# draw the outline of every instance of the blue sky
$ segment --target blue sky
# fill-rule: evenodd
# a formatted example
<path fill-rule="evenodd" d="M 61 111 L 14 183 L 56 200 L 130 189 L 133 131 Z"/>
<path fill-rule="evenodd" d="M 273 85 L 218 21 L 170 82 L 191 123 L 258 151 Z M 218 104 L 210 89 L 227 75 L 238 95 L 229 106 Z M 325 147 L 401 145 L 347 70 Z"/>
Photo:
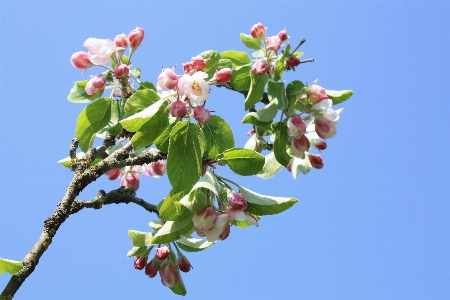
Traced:
<path fill-rule="evenodd" d="M 249 33 L 252 24 L 262 22 L 273 36 L 286 26 L 292 45 L 304 37 L 308 40 L 301 48 L 306 58 L 313 57 L 316 62 L 302 65 L 286 78 L 310 83 L 318 78 L 321 86 L 333 90 L 352 89 L 355 96 L 338 107 L 344 107 L 336 136 L 328 141 L 328 149 L 323 152 L 325 167 L 293 180 L 289 172 L 283 171 L 271 180 L 231 177 L 243 185 L 262 194 L 299 198 L 299 202 L 285 213 L 262 218 L 259 228 L 233 229 L 228 239 L 201 253 L 187 254 L 195 269 L 182 277 L 188 289 L 187 299 L 378 299 L 450 299 L 450 248 L 449 159 L 445 153 L 449 145 L 445 133 L 450 128 L 449 105 L 445 95 L 450 77 L 449 2 L 415 1 L 349 1 L 331 2 L 275 1 L 271 2 L 241 1 L 75 2 L 63 1 L 9 2 L 3 0 L 0 4 L 0 43 L 1 47 L 0 98 L 0 257 L 21 260 L 38 239 L 45 219 L 49 217 L 65 192 L 72 173 L 55 162 L 67 156 L 78 115 L 85 106 L 69 103 L 66 98 L 74 82 L 86 79 L 101 69 L 90 69 L 84 76 L 70 65 L 69 58 L 75 52 L 84 50 L 82 44 L 88 37 L 113 38 L 122 32 L 127 34 L 137 26 L 145 29 L 145 39 L 132 61 L 143 69 L 143 79 L 155 82 L 162 66 L 179 65 L 207 49 L 247 51 L 239 38 L 239 33 Z M 148 222 L 156 218 L 137 206 L 121 204 L 82 212 L 70 217 L 62 226 L 34 272 L 18 292 L 15 299 L 84 299 L 179 298 L 161 284 L 158 278 L 151 279 L 133 268 L 133 260 L 125 256 L 131 245 L 127 229 L 149 231 Z M 244 114 L 242 96 L 214 87 L 207 104 L 232 125 L 237 146 L 245 144 L 250 126 L 239 124 Z M 152 203 L 158 203 L 169 191 L 168 179 L 143 178 L 137 195 Z M 78 199 L 92 199 L 99 189 L 112 190 L 120 184 L 101 178 L 82 192 Z M 9 279 L 9 275 L 0 275 L 1 290 Z"/>

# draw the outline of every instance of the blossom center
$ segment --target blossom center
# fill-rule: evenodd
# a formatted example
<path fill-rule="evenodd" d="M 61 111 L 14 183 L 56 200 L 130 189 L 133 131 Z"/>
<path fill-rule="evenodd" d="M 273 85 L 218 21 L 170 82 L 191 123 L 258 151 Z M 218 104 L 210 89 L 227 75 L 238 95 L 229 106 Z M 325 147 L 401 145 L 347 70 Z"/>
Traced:
<path fill-rule="evenodd" d="M 192 86 L 192 89 L 197 93 L 202 93 L 202 89 L 200 85 L 197 81 L 195 81 Z"/>

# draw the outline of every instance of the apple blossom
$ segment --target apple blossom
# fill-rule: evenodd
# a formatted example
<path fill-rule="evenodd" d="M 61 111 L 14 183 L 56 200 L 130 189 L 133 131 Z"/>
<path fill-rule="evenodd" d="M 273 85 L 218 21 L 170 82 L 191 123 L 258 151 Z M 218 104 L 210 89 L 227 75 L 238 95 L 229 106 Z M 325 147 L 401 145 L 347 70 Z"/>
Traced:
<path fill-rule="evenodd" d="M 315 130 L 318 136 L 325 139 L 333 137 L 336 133 L 336 124 L 339 122 L 340 116 L 331 108 L 332 104 L 332 100 L 327 99 L 322 101 L 321 101 L 316 104 L 312 106 L 313 114 L 315 118 Z"/>
<path fill-rule="evenodd" d="M 199 56 L 196 56 L 191 58 L 193 68 L 194 68 L 198 71 L 203 71 L 205 69 L 206 65 L 206 61 L 203 57 Z"/>
<path fill-rule="evenodd" d="M 178 84 L 178 91 L 179 95 L 187 95 L 192 102 L 198 104 L 207 99 L 208 95 L 209 97 L 210 90 L 209 86 L 204 79 L 208 77 L 208 74 L 202 71 L 200 71 L 193 74 L 194 75 L 185 74 L 179 79 Z"/>
<path fill-rule="evenodd" d="M 310 88 L 309 95 L 310 98 L 313 103 L 317 103 L 325 99 L 327 99 L 329 98 L 327 94 L 326 95 L 326 90 L 322 87 L 314 84 L 309 87 Z"/>
<path fill-rule="evenodd" d="M 125 77 L 129 74 L 129 69 L 128 65 L 124 64 L 123 64 L 116 66 L 116 68 L 114 70 L 114 74 L 117 79 L 121 79 Z"/>
<path fill-rule="evenodd" d="M 123 33 L 118 35 L 117 35 L 114 40 L 116 47 L 127 47 L 128 45 L 128 40 L 127 36 Z"/>
<path fill-rule="evenodd" d="M 292 139 L 291 144 L 292 151 L 295 156 L 300 158 L 304 158 L 305 156 L 305 151 L 308 151 L 310 147 L 310 142 L 308 138 L 304 135 L 299 136 L 301 137 L 296 137 Z"/>
<path fill-rule="evenodd" d="M 228 195 L 228 197 L 229 203 L 233 209 L 237 210 L 246 211 L 248 207 L 248 204 L 246 200 L 242 194 L 236 193 L 232 193 Z"/>
<path fill-rule="evenodd" d="M 129 45 L 134 48 L 138 48 L 141 43 L 144 37 L 144 31 L 142 28 L 138 27 L 135 27 L 137 28 L 133 30 L 129 33 L 128 37 Z"/>
<path fill-rule="evenodd" d="M 105 171 L 105 176 L 110 180 L 114 180 L 118 178 L 120 176 L 121 172 L 121 170 L 119 169 L 112 169 L 114 170 L 110 170 L 106 172 Z"/>
<path fill-rule="evenodd" d="M 184 118 L 186 116 L 187 112 L 187 110 L 185 102 L 178 100 L 179 101 L 174 101 L 171 105 L 170 110 L 170 114 L 174 117 L 180 118 Z"/>
<path fill-rule="evenodd" d="M 205 231 L 209 230 L 213 228 L 216 222 L 218 215 L 215 208 L 210 206 L 196 213 L 193 217 L 193 224 L 195 229 L 199 231 Z"/>
<path fill-rule="evenodd" d="M 77 52 L 72 55 L 70 61 L 73 66 L 78 69 L 82 69 L 83 70 L 88 68 L 92 66 L 93 65 L 89 58 L 89 54 L 85 52 L 79 51 L 81 52 Z"/>
<path fill-rule="evenodd" d="M 201 106 L 196 106 L 194 109 L 194 117 L 198 122 L 202 124 L 207 123 L 210 121 L 210 111 Z"/>
<path fill-rule="evenodd" d="M 178 268 L 182 271 L 186 273 L 189 272 L 192 267 L 190 263 L 186 257 L 180 253 L 178 253 Z"/>
<path fill-rule="evenodd" d="M 252 69 L 251 69 L 254 74 L 261 75 L 266 74 L 269 69 L 270 66 L 269 65 L 266 58 L 261 58 L 261 59 L 256 61 L 252 66 Z"/>
<path fill-rule="evenodd" d="M 301 62 L 300 59 L 294 56 L 289 57 L 286 61 L 286 65 L 291 68 L 297 67 Z"/>
<path fill-rule="evenodd" d="M 219 235 L 219 239 L 223 241 L 224 240 L 229 236 L 230 232 L 230 227 L 231 227 L 229 223 L 226 223 L 225 227 L 221 234 Z"/>
<path fill-rule="evenodd" d="M 163 260 L 169 256 L 170 252 L 169 248 L 166 246 L 164 246 L 160 248 L 157 248 L 157 252 L 155 256 L 157 258 L 160 260 Z"/>
<path fill-rule="evenodd" d="M 139 176 L 136 172 L 130 171 L 126 171 L 121 180 L 121 186 L 125 187 L 126 188 L 131 188 L 135 190 L 138 190 L 139 186 Z"/>
<path fill-rule="evenodd" d="M 263 24 L 259 23 L 253 25 L 251 29 L 251 33 L 252 37 L 257 38 L 259 38 L 264 39 L 266 31 L 266 29 Z"/>
<path fill-rule="evenodd" d="M 92 77 L 88 82 L 85 87 L 85 90 L 88 95 L 93 95 L 100 92 L 103 92 L 105 88 L 106 84 L 106 79 L 104 75 L 103 74 L 99 74 L 97 75 Z"/>
<path fill-rule="evenodd" d="M 324 164 L 323 160 L 320 155 L 310 154 L 308 154 L 308 157 L 313 168 L 319 169 L 323 168 Z"/>
<path fill-rule="evenodd" d="M 240 210 L 232 209 L 234 208 L 230 208 L 223 212 L 227 215 L 233 219 L 234 219 L 238 221 L 246 221 L 251 223 L 255 226 L 258 227 L 258 225 L 257 221 L 251 214 L 244 212 Z"/>
<path fill-rule="evenodd" d="M 116 43 L 110 40 L 102 39 L 88 38 L 82 45 L 91 53 L 90 57 L 90 61 L 95 65 L 104 65 L 109 62 L 110 59 L 116 49 Z"/>
<path fill-rule="evenodd" d="M 154 278 L 156 275 L 160 267 L 161 262 L 159 259 L 155 258 L 153 258 L 147 265 L 145 268 L 145 274 L 151 278 Z"/>
<path fill-rule="evenodd" d="M 287 34 L 285 27 L 284 29 L 279 32 L 278 35 L 277 35 L 282 42 L 286 41 L 289 37 Z"/>
<path fill-rule="evenodd" d="M 134 268 L 140 270 L 144 269 L 146 267 L 147 263 L 147 257 L 143 257 L 137 256 L 134 261 Z"/>
<path fill-rule="evenodd" d="M 276 52 L 277 51 L 279 50 L 282 44 L 282 43 L 281 39 L 277 36 L 273 36 L 266 38 L 266 47 L 268 50 L 272 50 Z"/>
<path fill-rule="evenodd" d="M 306 125 L 304 121 L 300 116 L 296 115 L 294 116 L 289 118 L 287 122 L 287 130 L 288 136 L 295 137 L 297 137 L 303 135 L 306 131 Z"/>
<path fill-rule="evenodd" d="M 170 288 L 177 284 L 179 280 L 179 274 L 175 266 L 174 266 L 172 262 L 168 261 L 163 266 L 160 271 L 161 279 L 162 284 L 165 286 Z"/>
<path fill-rule="evenodd" d="M 159 90 L 163 90 L 172 89 L 176 87 L 178 83 L 178 75 L 171 69 L 167 68 L 162 71 L 162 73 L 158 76 L 157 89 Z"/>
<path fill-rule="evenodd" d="M 215 77 L 216 81 L 219 83 L 225 83 L 229 81 L 232 77 L 232 69 L 228 68 L 224 68 L 216 72 Z"/>
<path fill-rule="evenodd" d="M 191 62 L 186 62 L 188 63 L 183 63 L 182 65 L 185 73 L 188 74 L 190 74 L 194 69 L 193 63 Z"/>

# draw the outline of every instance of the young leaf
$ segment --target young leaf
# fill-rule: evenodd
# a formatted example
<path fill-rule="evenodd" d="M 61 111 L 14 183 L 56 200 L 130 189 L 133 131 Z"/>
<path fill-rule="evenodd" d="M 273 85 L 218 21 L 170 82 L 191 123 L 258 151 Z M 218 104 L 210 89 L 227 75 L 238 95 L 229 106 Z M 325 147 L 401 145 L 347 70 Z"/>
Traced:
<path fill-rule="evenodd" d="M 127 257 L 136 256 L 140 255 L 141 254 L 147 250 L 147 247 L 145 246 L 141 246 L 143 247 L 134 247 L 128 251 L 130 252 L 127 253 Z"/>
<path fill-rule="evenodd" d="M 131 116 L 135 114 L 140 112 L 146 108 L 152 105 L 162 98 L 154 91 L 150 89 L 145 89 L 143 90 L 139 90 L 130 97 L 125 105 L 124 111 L 126 116 Z"/>
<path fill-rule="evenodd" d="M 225 51 L 220 54 L 222 58 L 230 59 L 232 63 L 234 68 L 245 66 L 250 64 L 251 63 L 251 59 L 249 57 L 247 53 L 233 50 L 229 50 Z"/>
<path fill-rule="evenodd" d="M 270 152 L 266 157 L 265 155 L 265 164 L 262 170 L 256 175 L 259 177 L 264 179 L 268 179 L 276 175 L 276 173 L 277 173 L 284 168 L 283 165 L 279 164 L 275 157 L 274 152 Z"/>
<path fill-rule="evenodd" d="M 179 280 L 178 281 L 174 286 L 170 288 L 172 291 L 174 293 L 178 295 L 185 296 L 187 292 L 179 270 L 178 271 L 178 267 L 177 269 L 178 275 Z"/>
<path fill-rule="evenodd" d="M 182 234 L 188 231 L 192 228 L 192 221 L 193 213 L 189 213 L 179 220 L 175 221 L 167 221 L 159 231 L 157 232 L 152 240 L 152 244 L 168 243 L 176 240 L 180 238 Z"/>
<path fill-rule="evenodd" d="M 231 86 L 238 91 L 249 91 L 251 83 L 251 67 L 249 66 L 245 66 L 237 70 L 233 70 L 233 75 L 230 81 Z"/>
<path fill-rule="evenodd" d="M 149 89 L 154 91 L 157 92 L 156 88 L 152 82 L 141 82 L 139 87 L 138 90 Z"/>
<path fill-rule="evenodd" d="M 251 49 L 257 50 L 261 49 L 261 40 L 258 38 L 254 38 L 250 35 L 245 34 L 241 33 L 240 36 L 241 39 L 245 46 Z"/>
<path fill-rule="evenodd" d="M 205 148 L 205 139 L 203 133 L 197 124 L 186 121 L 181 121 L 175 126 L 170 135 L 169 149 L 167 161 L 167 172 L 169 180 L 172 185 L 174 192 L 185 191 L 189 191 L 198 180 L 202 170 L 202 159 Z"/>
<path fill-rule="evenodd" d="M 278 81 L 281 79 L 284 71 L 285 65 L 285 59 L 284 55 L 281 55 L 278 59 L 274 69 L 273 80 Z"/>
<path fill-rule="evenodd" d="M 257 112 L 251 112 L 246 115 L 242 121 L 242 123 L 248 123 L 263 127 L 268 125 L 272 122 L 276 115 L 278 111 L 277 102 L 277 100 L 275 100 L 271 102 L 264 108 L 258 109 Z"/>
<path fill-rule="evenodd" d="M 149 232 L 143 232 L 134 230 L 130 230 L 129 229 L 128 234 L 132 239 L 133 246 L 138 247 L 149 246 L 153 244 L 151 242 L 153 238 L 153 233 Z"/>
<path fill-rule="evenodd" d="M 268 86 L 268 97 L 271 102 L 275 99 L 276 99 L 278 104 L 278 108 L 281 110 L 285 110 L 287 107 L 286 99 L 285 94 L 285 90 L 284 83 L 282 82 L 277 82 L 269 81 Z"/>
<path fill-rule="evenodd" d="M 72 102 L 73 103 L 88 103 L 98 99 L 102 96 L 103 92 L 104 91 L 95 94 L 93 95 L 88 95 L 85 90 L 86 85 L 88 81 L 89 80 L 84 80 L 86 81 L 79 81 L 74 83 L 74 85 L 70 91 L 68 97 L 67 96 L 68 101 Z"/>
<path fill-rule="evenodd" d="M 193 238 L 191 237 L 186 237 L 184 236 L 182 237 L 176 241 L 178 246 L 183 250 L 189 252 L 198 252 L 206 249 L 214 245 L 214 243 L 206 241 L 207 240 Z"/>
<path fill-rule="evenodd" d="M 102 98 L 85 107 L 78 117 L 77 122 L 75 134 L 79 141 L 79 145 L 82 151 L 86 152 L 92 145 L 95 135 L 98 132 L 107 125 L 110 120 L 111 116 L 111 98 Z"/>
<path fill-rule="evenodd" d="M 11 274 L 12 275 L 14 275 L 22 269 L 22 262 L 4 259 L 2 258 L 0 258 L 0 274 L 6 273 L 7 272 Z"/>
<path fill-rule="evenodd" d="M 286 95 L 288 103 L 288 108 L 293 108 L 297 100 L 300 95 L 304 85 L 301 81 L 295 80 L 294 80 L 287 85 L 286 90 Z"/>
<path fill-rule="evenodd" d="M 217 115 L 213 115 L 208 123 L 201 125 L 201 128 L 204 134 L 205 138 L 205 151 L 204 156 L 208 158 L 212 158 L 225 151 L 226 150 L 234 147 L 234 139 L 232 131 L 230 127 L 227 122 Z"/>
<path fill-rule="evenodd" d="M 136 68 L 130 71 L 130 76 L 132 76 L 139 79 L 141 74 L 141 68 Z"/>
<path fill-rule="evenodd" d="M 207 62 L 205 69 L 204 70 L 202 70 L 208 74 L 208 78 L 205 78 L 206 81 L 213 77 L 214 74 L 218 67 L 218 64 L 220 59 L 220 55 L 217 51 L 213 50 L 207 50 L 209 51 L 205 51 L 198 55 L 205 59 L 208 59 Z"/>
<path fill-rule="evenodd" d="M 224 58 L 220 59 L 218 63 L 217 70 L 220 70 L 224 68 L 231 68 L 233 67 L 232 62 L 230 59 L 222 59 Z"/>
<path fill-rule="evenodd" d="M 282 165 L 286 167 L 289 163 L 291 158 L 287 153 L 286 150 L 290 145 L 290 144 L 287 138 L 287 124 L 283 122 L 283 123 L 279 124 L 278 122 L 273 124 L 273 128 L 275 132 L 275 139 L 273 149 L 273 151 L 277 161 Z"/>
<path fill-rule="evenodd" d="M 289 198 L 268 196 L 262 195 L 245 188 L 239 185 L 239 191 L 245 198 L 249 205 L 248 206 L 247 212 L 261 216 L 262 215 L 268 215 L 277 214 L 286 210 L 294 205 L 294 204 L 299 201 L 295 198 Z"/>
<path fill-rule="evenodd" d="M 238 174 L 243 176 L 247 176 L 254 175 L 261 171 L 263 167 L 265 162 L 264 157 L 260 154 L 254 151 L 246 149 L 240 148 L 236 148 L 227 150 L 223 153 L 223 157 L 219 160 L 226 162 L 232 171 Z"/>
<path fill-rule="evenodd" d="M 175 221 L 182 218 L 185 215 L 189 213 L 189 210 L 180 204 L 179 201 L 188 193 L 183 191 L 179 192 L 174 192 L 172 189 L 164 200 L 159 210 L 159 215 L 161 219 L 169 221 Z"/>
<path fill-rule="evenodd" d="M 265 86 L 268 81 L 269 77 L 268 74 L 259 75 L 255 74 L 252 72 L 250 72 L 251 80 L 251 84 L 249 92 L 245 100 L 245 110 L 247 110 L 261 100 L 263 95 Z"/>
<path fill-rule="evenodd" d="M 353 91 L 351 90 L 344 90 L 340 91 L 330 90 L 326 90 L 326 94 L 332 99 L 333 103 L 333 105 L 339 104 L 347 100 L 353 95 Z"/>
<path fill-rule="evenodd" d="M 198 212 L 207 206 L 208 200 L 205 194 L 199 189 L 207 189 L 213 193 L 217 196 L 219 195 L 220 187 L 218 182 L 216 178 L 211 171 L 207 170 L 205 174 L 193 187 L 190 192 L 181 199 L 179 203 L 194 213 Z"/>

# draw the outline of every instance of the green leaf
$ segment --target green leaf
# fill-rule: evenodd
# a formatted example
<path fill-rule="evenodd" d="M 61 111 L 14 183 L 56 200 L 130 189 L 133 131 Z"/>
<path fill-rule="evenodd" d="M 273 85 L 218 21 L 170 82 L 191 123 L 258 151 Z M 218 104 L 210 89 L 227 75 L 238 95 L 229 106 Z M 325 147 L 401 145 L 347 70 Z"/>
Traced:
<path fill-rule="evenodd" d="M 127 64 L 130 66 L 132 64 L 128 64 L 128 63 L 129 57 L 125 55 L 123 55 L 121 60 L 122 62 L 122 64 Z M 116 65 L 115 61 L 111 58 L 110 59 L 111 69 L 113 70 L 115 69 Z"/>
<path fill-rule="evenodd" d="M 205 150 L 204 157 L 212 158 L 225 151 L 226 150 L 234 147 L 234 139 L 232 131 L 230 127 L 227 122 L 217 115 L 213 115 L 208 123 L 201 125 L 201 128 L 204 134 L 205 138 Z"/>
<path fill-rule="evenodd" d="M 284 71 L 285 65 L 285 59 L 284 55 L 281 55 L 278 59 L 274 69 L 273 80 L 278 81 L 281 79 Z"/>
<path fill-rule="evenodd" d="M 176 240 L 180 238 L 182 234 L 189 230 L 193 226 L 192 221 L 193 213 L 189 213 L 179 220 L 175 221 L 167 221 L 159 231 L 155 235 L 152 241 L 153 244 L 159 244 L 168 243 Z"/>
<path fill-rule="evenodd" d="M 174 118 L 169 116 L 169 124 L 160 135 L 156 138 L 154 142 L 157 147 L 160 151 L 168 153 L 169 145 L 170 134 L 173 129 L 178 123 L 181 119 L 177 118 Z"/>
<path fill-rule="evenodd" d="M 88 148 L 92 146 L 94 140 L 95 134 L 108 124 L 110 120 L 111 116 L 111 98 L 102 98 L 85 107 L 78 117 L 77 122 L 75 134 L 77 139 L 79 140 L 79 145 L 82 151 L 86 152 Z"/>
<path fill-rule="evenodd" d="M 205 139 L 203 133 L 197 124 L 186 121 L 181 121 L 175 126 L 170 135 L 169 149 L 167 161 L 167 172 L 169 180 L 172 185 L 174 192 L 185 191 L 189 191 L 198 180 L 202 170 L 202 159 L 205 148 Z"/>
<path fill-rule="evenodd" d="M 141 246 L 143 247 L 134 247 L 128 251 L 130 252 L 127 253 L 127 257 L 136 256 L 137 256 L 143 253 L 147 250 L 147 247 L 145 246 Z"/>
<path fill-rule="evenodd" d="M 206 69 L 202 70 L 208 74 L 208 78 L 205 78 L 205 81 L 209 80 L 214 74 L 218 67 L 218 64 L 220 59 L 220 55 L 217 51 L 213 50 L 209 50 L 202 53 L 198 55 L 202 57 L 206 60 L 208 58 L 207 63 L 205 68 Z"/>
<path fill-rule="evenodd" d="M 239 191 L 245 198 L 249 205 L 248 206 L 247 212 L 261 216 L 262 215 L 268 215 L 277 214 L 284 211 L 288 209 L 299 201 L 295 198 L 289 198 L 268 196 L 262 195 L 245 188 L 239 185 Z"/>
<path fill-rule="evenodd" d="M 119 123 L 120 117 L 120 111 L 119 102 L 112 99 L 111 104 L 111 115 L 110 119 L 108 123 L 103 129 L 98 132 L 98 134 L 101 134 L 105 132 L 108 132 L 113 135 L 117 135 L 121 133 L 123 128 L 121 124 Z"/>
<path fill-rule="evenodd" d="M 269 77 L 268 74 L 259 75 L 255 74 L 252 72 L 250 72 L 251 79 L 251 83 L 249 92 L 245 100 L 245 110 L 247 110 L 251 107 L 253 106 L 260 101 L 261 101 L 264 91 L 265 86 L 268 81 Z"/>
<path fill-rule="evenodd" d="M 353 95 L 353 91 L 351 90 L 344 90 L 340 91 L 330 90 L 326 90 L 326 94 L 332 99 L 333 103 L 333 105 L 336 105 L 341 103 L 347 100 Z"/>
<path fill-rule="evenodd" d="M 95 94 L 93 95 L 88 95 L 85 90 L 86 85 L 88 81 L 89 80 L 84 80 L 86 81 L 79 81 L 74 83 L 74 85 L 70 91 L 68 97 L 67 96 L 68 101 L 72 102 L 73 103 L 88 103 L 98 99 L 102 96 L 103 92 L 104 91 Z"/>
<path fill-rule="evenodd" d="M 161 99 L 159 95 L 154 91 L 150 89 L 146 89 L 142 90 L 139 90 L 130 97 L 125 105 L 124 111 L 126 116 L 131 116 L 135 114 L 140 112 L 146 108 L 157 102 L 157 101 Z"/>
<path fill-rule="evenodd" d="M 214 245 L 214 244 L 215 243 L 206 241 L 207 240 L 193 238 L 191 237 L 186 237 L 184 236 L 182 237 L 176 241 L 178 246 L 183 250 L 189 252 L 198 252 L 206 249 Z"/>
<path fill-rule="evenodd" d="M 225 51 L 220 54 L 223 59 L 227 59 L 231 60 L 232 63 L 234 68 L 235 68 L 248 65 L 251 63 L 251 60 L 247 53 L 233 50 L 229 50 Z"/>
<path fill-rule="evenodd" d="M 254 38 L 250 35 L 245 34 L 241 33 L 240 36 L 241 39 L 245 46 L 251 49 L 257 50 L 261 49 L 261 40 L 258 38 Z"/>
<path fill-rule="evenodd" d="M 288 108 L 293 108 L 297 100 L 300 95 L 303 88 L 304 88 L 304 84 L 300 81 L 296 80 L 294 80 L 287 85 L 286 90 L 286 95 L 288 102 Z"/>
<path fill-rule="evenodd" d="M 137 68 L 133 69 L 132 72 L 131 70 L 129 74 L 131 75 L 129 76 L 132 76 L 136 78 L 140 78 L 141 74 L 141 68 Z"/>
<path fill-rule="evenodd" d="M 168 116 L 169 107 L 167 100 L 159 100 L 147 108 L 121 121 L 121 123 L 125 129 L 131 132 L 136 132 L 131 141 L 135 150 L 151 145 L 156 138 L 165 130 L 169 123 Z"/>
<path fill-rule="evenodd" d="M 232 65 L 232 61 L 229 59 L 220 59 L 218 63 L 217 71 L 218 70 L 220 70 L 226 68 L 230 68 L 230 70 L 233 66 Z"/>
<path fill-rule="evenodd" d="M 176 269 L 178 273 L 178 277 L 179 279 L 176 285 L 175 285 L 171 288 L 172 292 L 178 295 L 180 295 L 185 296 L 187 292 L 183 281 L 182 278 L 182 277 L 178 268 L 176 268 Z"/>
<path fill-rule="evenodd" d="M 133 246 L 138 247 L 148 246 L 153 245 L 151 242 L 153 238 L 153 233 L 147 232 L 143 232 L 134 230 L 130 230 L 129 229 L 128 234 L 132 239 Z"/>
<path fill-rule="evenodd" d="M 6 273 L 7 272 L 11 274 L 12 275 L 14 275 L 22 269 L 22 262 L 4 259 L 2 258 L 0 258 L 0 274 Z"/>
<path fill-rule="evenodd" d="M 225 161 L 233 172 L 243 176 L 247 176 L 254 175 L 261 171 L 263 167 L 265 162 L 264 157 L 260 154 L 254 151 L 246 149 L 240 148 L 235 148 L 224 151 L 222 159 L 220 158 L 221 161 Z"/>
<path fill-rule="evenodd" d="M 257 175 L 259 177 L 264 179 L 268 179 L 274 176 L 281 170 L 284 168 L 276 159 L 274 153 L 275 152 L 271 152 L 266 156 L 265 157 L 265 164 L 263 168 Z"/>
<path fill-rule="evenodd" d="M 257 112 L 251 112 L 246 115 L 242 121 L 242 123 L 248 123 L 264 127 L 270 125 L 270 124 L 273 120 L 277 114 L 278 112 L 277 100 L 271 102 L 263 108 L 258 109 Z"/>
<path fill-rule="evenodd" d="M 287 106 L 285 94 L 285 90 L 284 83 L 282 82 L 277 82 L 269 81 L 268 84 L 268 97 L 270 101 L 272 101 L 276 98 L 278 105 L 279 110 L 283 110 L 287 109 Z"/>
<path fill-rule="evenodd" d="M 251 67 L 249 66 L 245 66 L 237 70 L 233 70 L 233 75 L 230 81 L 231 86 L 238 91 L 247 91 L 250 89 L 251 81 Z"/>
<path fill-rule="evenodd" d="M 281 124 L 277 122 L 278 123 L 273 123 L 273 128 L 275 132 L 275 139 L 273 147 L 273 151 L 276 158 L 278 162 L 282 165 L 286 167 L 289 163 L 291 158 L 287 152 L 286 153 L 286 149 L 290 146 L 290 144 L 287 137 L 287 124 L 283 122 Z"/>
<path fill-rule="evenodd" d="M 206 207 L 209 203 L 208 198 L 202 189 L 207 189 L 213 193 L 217 196 L 219 195 L 220 187 L 214 174 L 209 170 L 207 170 L 204 175 L 193 187 L 190 192 L 181 199 L 179 203 L 194 213 L 200 211 Z"/>
<path fill-rule="evenodd" d="M 153 83 L 149 82 L 141 82 L 138 90 L 148 89 L 152 90 L 156 92 L 157 91 L 156 88 Z"/>
<path fill-rule="evenodd" d="M 179 201 L 188 193 L 184 191 L 179 192 L 175 192 L 171 190 L 168 195 L 163 202 L 159 210 L 159 216 L 164 220 L 171 221 L 175 221 L 182 218 L 185 215 L 189 213 L 189 210 L 180 204 Z"/>

